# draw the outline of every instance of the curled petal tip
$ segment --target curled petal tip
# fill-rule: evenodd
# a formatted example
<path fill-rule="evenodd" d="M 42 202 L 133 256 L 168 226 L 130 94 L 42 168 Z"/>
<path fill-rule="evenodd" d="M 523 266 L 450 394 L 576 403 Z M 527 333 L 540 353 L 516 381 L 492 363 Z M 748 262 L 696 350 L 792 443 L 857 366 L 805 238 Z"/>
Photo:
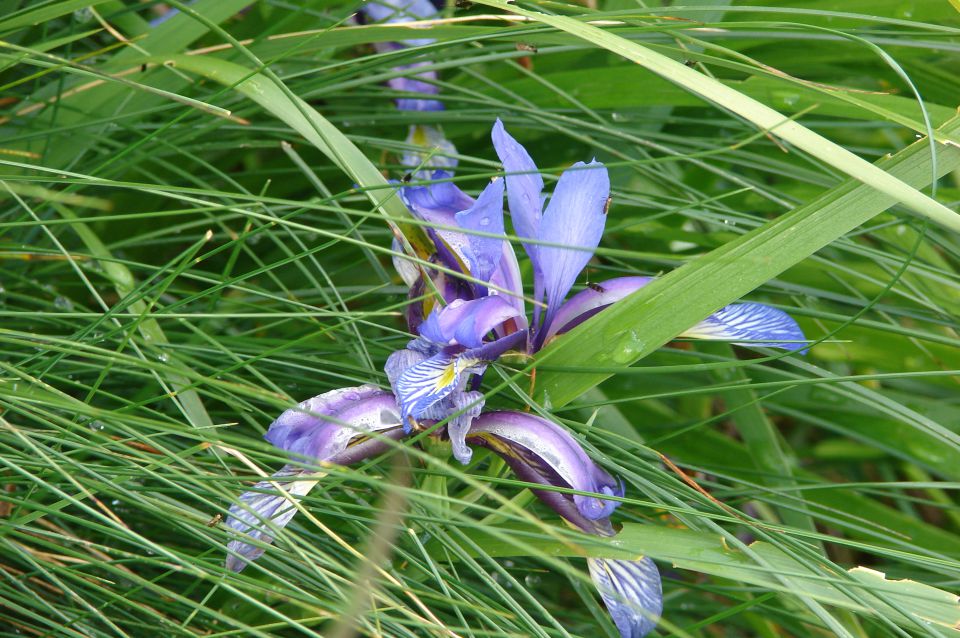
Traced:
<path fill-rule="evenodd" d="M 502 295 L 491 295 L 468 301 L 457 299 L 447 306 L 434 310 L 424 323 L 420 325 L 420 335 L 428 341 L 441 347 L 457 345 L 472 348 L 478 348 L 484 345 L 484 338 L 493 330 L 508 320 L 523 315 L 510 301 Z"/>
<path fill-rule="evenodd" d="M 598 494 L 596 496 L 563 494 L 555 491 L 534 489 L 538 497 L 564 518 L 581 529 L 593 533 L 596 528 L 595 522 L 604 520 L 619 504 L 602 496 L 623 496 L 622 485 L 590 459 L 578 441 L 561 426 L 536 416 L 517 412 L 490 412 L 477 417 L 469 433 L 467 441 L 487 447 L 502 457 L 521 479 L 541 485 L 566 488 Z"/>
<path fill-rule="evenodd" d="M 605 499 L 590 496 L 578 495 L 574 495 L 573 498 L 577 508 L 584 517 L 590 520 L 595 521 L 609 517 L 621 503 L 615 500 Z M 597 491 L 601 494 L 608 496 L 621 497 L 625 494 L 621 483 L 619 487 L 612 487 L 608 485 L 600 485 Z"/>
<path fill-rule="evenodd" d="M 589 571 L 614 622 L 623 638 L 642 638 L 647 635 L 655 628 L 663 606 L 661 578 L 655 563 L 648 556 L 636 561 L 588 558 Z"/>
<path fill-rule="evenodd" d="M 264 438 L 281 449 L 303 458 L 326 460 L 343 451 L 355 437 L 396 427 L 400 422 L 387 417 L 391 409 L 396 413 L 396 404 L 392 395 L 370 385 L 334 390 L 314 397 L 285 412 L 272 423 Z"/>

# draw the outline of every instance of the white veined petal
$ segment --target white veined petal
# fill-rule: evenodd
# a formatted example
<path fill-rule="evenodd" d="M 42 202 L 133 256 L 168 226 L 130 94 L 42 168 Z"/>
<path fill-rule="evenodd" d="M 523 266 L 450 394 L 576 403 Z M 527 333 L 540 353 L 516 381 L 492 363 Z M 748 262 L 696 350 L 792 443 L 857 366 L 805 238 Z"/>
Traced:
<path fill-rule="evenodd" d="M 661 578 L 654 562 L 648 556 L 635 561 L 589 558 L 588 565 L 590 573 L 615 623 L 623 638 L 643 638 L 655 628 L 663 606 Z"/>
<path fill-rule="evenodd" d="M 231 540 L 227 546 L 228 554 L 225 567 L 237 572 L 243 570 L 249 562 L 255 560 L 264 553 L 266 544 L 272 543 L 275 534 L 289 523 L 298 510 L 293 499 L 304 496 L 311 491 L 318 482 L 319 474 L 314 474 L 312 479 L 280 483 L 276 479 L 304 474 L 304 470 L 295 470 L 288 466 L 268 480 L 256 484 L 251 491 L 244 493 L 236 504 L 230 507 L 227 527 L 246 536 Z M 277 491 L 278 485 L 282 491 Z"/>
<path fill-rule="evenodd" d="M 771 347 L 778 347 L 789 350 L 803 350 L 805 346 L 805 336 L 795 320 L 786 313 L 778 309 L 758 303 L 740 303 L 726 306 L 685 332 L 680 336 L 707 339 L 720 339 L 733 341 L 739 345 L 749 345 Z"/>
<path fill-rule="evenodd" d="M 476 360 L 463 357 L 454 357 L 444 353 L 440 353 L 407 369 L 397 380 L 396 389 L 405 423 L 408 417 L 419 418 L 425 410 L 451 393 L 459 387 L 462 373 L 466 368 L 476 364 Z"/>

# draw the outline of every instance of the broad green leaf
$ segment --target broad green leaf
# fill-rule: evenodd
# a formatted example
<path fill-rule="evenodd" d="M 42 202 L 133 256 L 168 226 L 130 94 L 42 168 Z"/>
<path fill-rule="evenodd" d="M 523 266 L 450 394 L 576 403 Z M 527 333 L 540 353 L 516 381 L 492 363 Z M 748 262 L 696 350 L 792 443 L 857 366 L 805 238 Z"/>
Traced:
<path fill-rule="evenodd" d="M 722 538 L 714 534 L 674 528 L 627 523 L 613 539 L 588 538 L 581 544 L 545 539 L 530 528 L 518 528 L 495 537 L 471 530 L 468 534 L 481 550 L 492 556 L 505 557 L 522 555 L 524 551 L 510 540 L 514 536 L 553 556 L 586 556 L 630 560 L 645 556 L 669 563 L 676 568 L 700 572 L 736 582 L 756 585 L 794 595 L 805 595 L 824 603 L 870 615 L 881 615 L 907 627 L 933 626 L 945 636 L 960 636 L 960 598 L 955 594 L 910 580 L 889 580 L 880 572 L 859 566 L 846 572 L 827 565 L 816 566 L 798 558 L 767 542 L 755 542 L 748 545 L 749 553 L 732 547 Z M 775 575 L 786 577 L 797 589 L 787 589 Z"/>

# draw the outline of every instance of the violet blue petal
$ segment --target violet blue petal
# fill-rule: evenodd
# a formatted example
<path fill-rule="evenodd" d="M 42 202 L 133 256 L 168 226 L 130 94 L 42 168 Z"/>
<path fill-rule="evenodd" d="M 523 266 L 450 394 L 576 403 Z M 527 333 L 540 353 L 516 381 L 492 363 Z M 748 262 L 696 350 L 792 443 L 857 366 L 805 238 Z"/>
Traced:
<path fill-rule="evenodd" d="M 728 305 L 685 332 L 680 336 L 704 339 L 719 339 L 732 341 L 738 345 L 776 347 L 791 351 L 806 353 L 805 336 L 795 320 L 783 311 L 763 304 L 749 302 Z"/>
<path fill-rule="evenodd" d="M 614 622 L 623 638 L 643 638 L 655 628 L 663 607 L 662 588 L 660 574 L 654 562 L 648 556 L 636 561 L 588 558 L 589 571 Z"/>
<path fill-rule="evenodd" d="M 369 399 L 378 397 L 389 402 L 391 395 L 370 384 L 357 387 L 338 389 L 313 397 L 286 411 L 271 424 L 264 438 L 278 448 L 304 458 L 326 460 L 348 444 L 349 440 L 361 432 L 344 423 L 340 416 L 344 409 L 361 402 L 365 407 Z M 378 405 L 370 409 L 380 409 Z"/>
<path fill-rule="evenodd" d="M 466 194 L 454 184 L 448 181 L 452 176 L 450 172 L 439 170 L 432 174 L 431 178 L 436 183 L 420 186 L 408 186 L 401 188 L 400 193 L 405 204 L 421 219 L 428 222 L 456 227 L 455 213 L 471 208 L 476 200 Z"/>
<path fill-rule="evenodd" d="M 524 303 L 523 284 L 516 256 L 512 244 L 508 241 L 503 241 L 503 253 L 499 268 L 495 270 L 490 279 L 491 287 L 488 294 L 501 296 L 516 308 L 518 314 L 517 323 L 517 328 L 525 328 L 527 324 L 524 309 Z"/>
<path fill-rule="evenodd" d="M 483 393 L 474 391 L 456 393 L 450 397 L 453 403 L 447 426 L 447 431 L 452 447 L 453 455 L 461 464 L 466 465 L 471 461 L 473 452 L 471 448 L 466 444 L 466 437 L 474 419 L 481 414 L 485 402 Z"/>
<path fill-rule="evenodd" d="M 415 94 L 420 94 L 416 97 L 404 97 L 395 99 L 398 110 L 429 111 L 445 110 L 443 102 L 425 96 L 433 96 L 438 94 L 440 89 L 436 82 L 438 78 L 436 71 L 428 71 L 416 72 L 416 69 L 433 64 L 427 60 L 406 65 L 395 67 L 394 71 L 409 71 L 405 75 L 387 80 L 387 84 L 392 90 Z"/>
<path fill-rule="evenodd" d="M 517 309 L 501 296 L 488 296 L 468 301 L 458 299 L 444 307 L 435 309 L 420 327 L 420 336 L 440 346 L 459 345 L 469 348 L 476 348 L 482 345 L 484 337 L 492 330 L 507 320 L 517 316 Z"/>
<path fill-rule="evenodd" d="M 401 199 L 414 215 L 423 221 L 440 226 L 456 228 L 457 224 L 455 216 L 458 212 L 471 208 L 476 202 L 450 181 L 436 181 L 436 183 L 423 186 L 407 186 L 400 189 Z M 439 229 L 431 230 L 468 270 L 472 265 L 466 255 L 469 249 L 469 241 L 466 234 L 457 230 Z M 432 180 L 448 180 L 451 174 L 441 170 L 433 173 Z M 459 265 L 447 263 L 448 267 L 460 270 Z M 450 261 L 444 258 L 444 262 Z"/>
<path fill-rule="evenodd" d="M 297 512 L 294 502 L 295 497 L 301 497 L 307 494 L 318 482 L 316 474 L 288 465 L 272 476 L 273 481 L 262 481 L 253 486 L 252 490 L 241 495 L 239 502 L 230 507 L 227 527 L 246 536 L 229 541 L 227 548 L 228 554 L 225 565 L 229 569 L 238 573 L 264 553 L 266 545 L 272 543 L 276 532 L 286 526 Z M 299 477 L 308 474 L 310 479 L 287 481 L 283 479 Z M 283 494 L 277 492 L 274 483 L 279 485 L 285 490 Z"/>
<path fill-rule="evenodd" d="M 437 346 L 423 338 L 411 342 L 406 349 L 422 348 L 420 353 L 428 357 L 403 369 L 393 384 L 395 394 L 400 405 L 401 415 L 405 430 L 409 433 L 412 429 L 412 420 L 427 419 L 438 420 L 448 417 L 457 403 L 457 395 L 463 393 L 469 374 L 482 374 L 488 364 L 510 349 L 516 348 L 526 340 L 526 330 L 521 330 L 475 348 L 465 350 L 459 345 L 446 348 L 429 356 L 427 352 L 436 352 Z M 406 363 L 416 361 L 416 354 L 395 355 L 388 360 L 389 367 L 388 376 L 393 375 Z"/>
<path fill-rule="evenodd" d="M 395 101 L 396 109 L 403 111 L 440 111 L 445 110 L 445 105 L 438 100 L 421 98 L 397 98 Z M 410 89 L 402 89 L 405 90 L 412 90 Z"/>
<path fill-rule="evenodd" d="M 470 462 L 473 452 L 464 440 L 471 426 L 472 421 L 481 413 L 484 405 L 484 394 L 474 391 L 462 391 L 453 393 L 423 411 L 419 418 L 434 421 L 447 420 L 446 431 L 451 443 L 453 455 L 460 463 L 465 465 Z"/>
<path fill-rule="evenodd" d="M 492 132 L 492 140 L 497 154 L 504 168 L 508 201 L 514 229 L 517 236 L 527 239 L 537 239 L 539 235 L 542 209 L 542 201 L 541 194 L 544 184 L 537 167 L 524 147 L 517 142 L 505 129 L 499 117 L 495 122 Z M 531 260 L 536 261 L 536 246 L 525 246 Z"/>
<path fill-rule="evenodd" d="M 382 438 L 399 438 L 402 433 L 399 408 L 393 395 L 370 385 L 332 391 L 303 402 L 296 408 L 285 411 L 270 427 L 265 438 L 279 448 L 298 456 L 339 464 L 353 463 L 383 450 L 388 445 Z M 265 544 L 272 542 L 274 534 L 288 523 L 297 511 L 292 499 L 307 494 L 322 475 L 290 464 L 274 475 L 274 479 L 306 477 L 302 480 L 284 481 L 261 481 L 230 508 L 227 526 L 247 537 L 231 541 L 228 546 L 227 568 L 239 571 L 263 553 Z M 382 435 L 379 439 L 367 437 L 372 433 Z M 283 491 L 278 491 L 275 482 Z"/>
<path fill-rule="evenodd" d="M 428 0 L 366 0 L 360 8 L 372 21 L 377 22 L 388 20 L 392 23 L 425 19 L 433 17 L 437 14 L 437 8 Z"/>
<path fill-rule="evenodd" d="M 535 240 L 539 238 L 543 203 L 543 181 L 535 164 L 525 148 L 509 135 L 498 117 L 492 131 L 492 140 L 497 154 L 504 167 L 508 204 L 515 234 L 522 239 L 531 239 Z M 543 299 L 543 268 L 539 255 L 539 245 L 523 242 L 523 246 L 532 262 L 534 273 L 534 292 L 533 325 L 538 326 L 541 308 L 539 304 Z"/>
<path fill-rule="evenodd" d="M 552 318 L 578 276 L 592 256 L 602 236 L 606 218 L 605 211 L 609 194 L 609 178 L 606 168 L 598 162 L 587 164 L 579 162 L 562 174 L 541 220 L 539 239 L 553 245 L 539 245 L 538 250 L 544 277 L 544 285 L 548 310 L 542 331 L 549 331 Z"/>
<path fill-rule="evenodd" d="M 498 338 L 491 342 L 482 344 L 481 346 L 464 351 L 461 356 L 476 360 L 483 363 L 487 363 L 495 361 L 503 354 L 509 350 L 520 349 L 527 337 L 527 329 L 522 329 Z"/>
<path fill-rule="evenodd" d="M 384 367 L 384 370 L 395 395 L 398 395 L 397 388 L 397 383 L 401 375 L 408 369 L 422 362 L 440 350 L 434 346 L 430 354 L 408 347 L 404 349 L 396 351 L 389 356 Z"/>
<path fill-rule="evenodd" d="M 406 308 L 405 315 L 407 320 L 409 333 L 419 334 L 420 327 L 425 319 L 424 312 L 429 313 L 437 304 L 432 295 L 435 289 L 442 298 L 444 303 L 448 305 L 459 299 L 467 300 L 474 298 L 474 291 L 472 286 L 462 278 L 440 271 L 428 269 L 428 275 L 432 281 L 432 286 L 429 286 L 422 276 L 416 279 L 408 294 L 410 302 Z"/>
<path fill-rule="evenodd" d="M 598 496 L 562 494 L 562 501 L 575 506 L 576 515 L 571 515 L 569 507 L 553 498 L 545 498 L 546 491 L 537 490 L 537 495 L 574 524 L 584 528 L 579 516 L 591 521 L 607 518 L 620 503 L 602 497 L 607 496 L 623 497 L 623 486 L 590 459 L 578 441 L 564 428 L 538 416 L 517 412 L 488 412 L 475 419 L 468 435 L 468 442 L 483 445 L 497 453 L 524 479 L 537 483 L 594 493 Z"/>
<path fill-rule="evenodd" d="M 432 18 L 437 16 L 437 8 L 428 0 L 367 0 L 360 8 L 372 22 L 386 22 L 395 24 Z M 426 45 L 432 43 L 434 39 L 409 39 L 400 42 L 409 47 Z"/>
<path fill-rule="evenodd" d="M 611 279 L 581 291 L 569 299 L 556 311 L 551 325 L 545 334 L 544 342 L 556 335 L 568 331 L 600 310 L 648 284 L 654 278 L 639 276 L 630 276 Z"/>
<path fill-rule="evenodd" d="M 462 375 L 479 362 L 444 352 L 441 352 L 406 369 L 398 378 L 395 385 L 396 395 L 400 405 L 404 429 L 409 433 L 413 426 L 412 420 L 423 418 L 428 409 L 454 392 L 463 389 Z"/>
<path fill-rule="evenodd" d="M 456 214 L 455 218 L 459 226 L 466 231 L 469 244 L 468 256 L 472 265 L 472 277 L 488 283 L 492 275 L 500 266 L 503 255 L 504 233 L 503 206 L 504 180 L 495 179 L 486 186 L 477 199 L 473 206 Z M 495 237 L 476 235 L 477 232 L 495 234 Z"/>

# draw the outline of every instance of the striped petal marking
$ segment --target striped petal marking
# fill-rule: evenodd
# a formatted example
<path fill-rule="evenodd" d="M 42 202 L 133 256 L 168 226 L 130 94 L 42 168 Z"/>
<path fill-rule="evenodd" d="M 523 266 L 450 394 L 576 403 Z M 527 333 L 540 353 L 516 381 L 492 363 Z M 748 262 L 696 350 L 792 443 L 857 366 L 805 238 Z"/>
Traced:
<path fill-rule="evenodd" d="M 590 573 L 620 633 L 623 638 L 642 638 L 654 629 L 663 607 L 661 577 L 655 564 L 649 557 L 644 557 L 636 561 L 588 558 L 588 565 Z"/>
<path fill-rule="evenodd" d="M 411 419 L 416 420 L 430 407 L 459 388 L 462 374 L 480 363 L 479 359 L 470 356 L 452 355 L 442 352 L 409 368 L 397 379 L 396 390 L 401 409 L 402 417 L 405 431 L 410 432 L 413 426 Z"/>
<path fill-rule="evenodd" d="M 758 303 L 738 303 L 724 307 L 680 336 L 705 339 L 720 339 L 733 341 L 739 345 L 770 347 L 777 347 L 788 350 L 806 352 L 805 336 L 795 320 L 786 313 L 776 308 Z"/>

